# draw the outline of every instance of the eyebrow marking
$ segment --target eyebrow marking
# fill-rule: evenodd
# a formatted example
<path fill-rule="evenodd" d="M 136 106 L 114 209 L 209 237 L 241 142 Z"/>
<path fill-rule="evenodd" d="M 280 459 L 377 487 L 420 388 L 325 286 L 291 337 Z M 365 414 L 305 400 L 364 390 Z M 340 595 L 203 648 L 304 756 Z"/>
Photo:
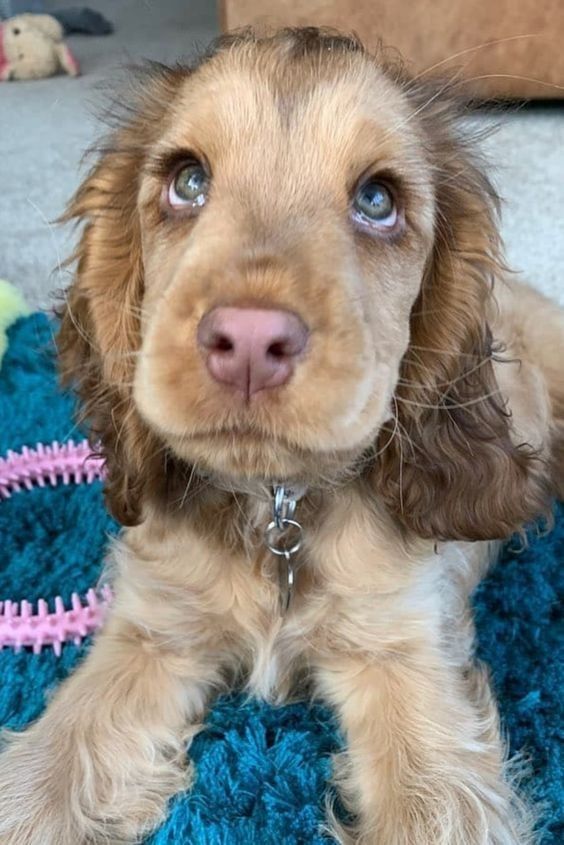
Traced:
<path fill-rule="evenodd" d="M 196 162 L 206 165 L 205 158 L 190 148 L 184 148 L 180 147 L 175 149 L 156 151 L 150 155 L 145 164 L 143 169 L 146 174 L 162 178 L 168 175 L 179 165 L 183 163 Z"/>

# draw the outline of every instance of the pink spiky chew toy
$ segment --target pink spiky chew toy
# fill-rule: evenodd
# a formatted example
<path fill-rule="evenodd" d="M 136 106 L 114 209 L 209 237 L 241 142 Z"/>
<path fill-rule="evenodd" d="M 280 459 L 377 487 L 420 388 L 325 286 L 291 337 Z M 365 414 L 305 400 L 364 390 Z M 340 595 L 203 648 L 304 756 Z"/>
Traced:
<path fill-rule="evenodd" d="M 28 601 L 15 602 L 11 600 L 0 601 L 0 648 L 11 647 L 18 651 L 23 647 L 30 647 L 37 655 L 45 645 L 51 645 L 57 656 L 61 653 L 62 644 L 71 641 L 78 644 L 102 624 L 111 596 L 110 587 L 104 586 L 100 590 L 90 589 L 82 600 L 76 593 L 71 594 L 71 608 L 65 608 L 62 598 L 58 595 L 52 604 L 55 612 L 50 612 L 48 602 L 43 599 L 38 599 L 36 611 Z M 0 458 L 0 499 L 10 498 L 12 494 L 38 487 L 86 483 L 90 483 L 103 477 L 103 460 L 91 455 L 91 450 L 86 440 L 76 444 L 72 440 L 62 445 L 55 441 L 50 445 L 38 444 L 35 450 L 24 446 L 21 452 L 8 451 L 6 458 Z"/>

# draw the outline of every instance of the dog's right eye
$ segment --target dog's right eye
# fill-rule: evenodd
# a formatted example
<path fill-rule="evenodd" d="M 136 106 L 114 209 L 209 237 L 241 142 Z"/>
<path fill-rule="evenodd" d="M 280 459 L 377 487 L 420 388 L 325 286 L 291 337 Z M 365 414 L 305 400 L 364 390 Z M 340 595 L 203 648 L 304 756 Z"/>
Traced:
<path fill-rule="evenodd" d="M 196 209 L 201 207 L 205 204 L 209 188 L 209 178 L 203 165 L 197 162 L 191 162 L 180 167 L 175 173 L 171 179 L 168 190 L 168 202 L 173 209 L 192 208 Z"/>

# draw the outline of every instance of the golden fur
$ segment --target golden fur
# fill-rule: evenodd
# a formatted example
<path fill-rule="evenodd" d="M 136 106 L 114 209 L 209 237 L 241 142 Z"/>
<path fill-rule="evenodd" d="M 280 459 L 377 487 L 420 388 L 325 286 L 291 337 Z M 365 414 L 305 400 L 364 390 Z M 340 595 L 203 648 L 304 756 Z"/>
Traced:
<path fill-rule="evenodd" d="M 511 785 L 486 672 L 474 662 L 468 598 L 503 538 L 546 511 L 564 476 L 564 387 L 561 370 L 564 318 L 555 306 L 508 277 L 500 250 L 495 197 L 471 139 L 464 136 L 445 86 L 408 80 L 384 55 L 368 56 L 356 41 L 314 29 L 259 37 L 250 32 L 223 38 L 195 68 L 152 66 L 134 88 L 133 104 L 112 134 L 67 214 L 85 224 L 77 252 L 78 266 L 63 315 L 60 344 L 64 378 L 75 383 L 108 465 L 108 506 L 127 528 L 110 552 L 116 596 L 110 618 L 84 663 L 57 692 L 43 717 L 22 734 L 10 736 L 0 762 L 0 842 L 4 845 L 73 845 L 134 842 L 163 818 L 168 797 L 189 783 L 184 758 L 186 743 L 199 728 L 211 695 L 227 683 L 244 683 L 256 694 L 280 701 L 301 683 L 336 707 L 348 748 L 336 762 L 336 778 L 357 823 L 346 830 L 329 812 L 329 824 L 339 841 L 376 845 L 515 845 L 534 841 L 530 816 Z M 196 344 L 200 318 L 218 304 L 285 308 L 299 314 L 312 330 L 308 353 L 288 384 L 242 402 L 209 378 Z M 276 565 L 262 543 L 270 511 L 269 484 L 283 478 L 308 485 L 298 511 L 305 533 L 294 603 L 286 617 L 279 617 Z M 394 237 L 370 236 L 350 225 L 350 192 L 366 172 L 384 174 L 400 196 L 406 226 Z M 213 175 L 209 204 L 195 217 L 172 216 L 163 209 L 162 192 L 173 163 L 189 153 L 207 158 Z"/>

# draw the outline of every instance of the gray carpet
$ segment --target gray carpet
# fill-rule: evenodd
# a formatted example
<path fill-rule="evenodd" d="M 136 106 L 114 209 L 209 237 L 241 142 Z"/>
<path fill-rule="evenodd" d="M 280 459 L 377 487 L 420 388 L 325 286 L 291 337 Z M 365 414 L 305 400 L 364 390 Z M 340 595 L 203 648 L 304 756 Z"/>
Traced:
<path fill-rule="evenodd" d="M 93 113 L 100 96 L 95 87 L 103 80 L 110 80 L 119 65 L 146 57 L 167 61 L 188 55 L 208 41 L 218 30 L 214 0 L 166 0 L 162 2 L 131 0 L 91 2 L 87 4 L 105 13 L 117 28 L 114 35 L 102 37 L 75 36 L 69 40 L 81 64 L 83 75 L 77 79 L 62 77 L 26 83 L 0 84 L 0 276 L 20 286 L 33 306 L 50 308 L 53 290 L 68 284 L 68 279 L 58 265 L 71 249 L 72 233 L 51 223 L 61 212 L 85 169 L 79 165 L 83 151 L 92 143 L 97 131 Z M 484 114 L 477 117 L 481 124 L 500 123 L 500 129 L 486 144 L 493 162 L 492 174 L 505 201 L 503 230 L 510 264 L 546 293 L 564 304 L 564 104 L 551 108 L 524 109 L 501 117 Z M 65 6 L 65 1 L 46 3 L 52 8 Z"/>

